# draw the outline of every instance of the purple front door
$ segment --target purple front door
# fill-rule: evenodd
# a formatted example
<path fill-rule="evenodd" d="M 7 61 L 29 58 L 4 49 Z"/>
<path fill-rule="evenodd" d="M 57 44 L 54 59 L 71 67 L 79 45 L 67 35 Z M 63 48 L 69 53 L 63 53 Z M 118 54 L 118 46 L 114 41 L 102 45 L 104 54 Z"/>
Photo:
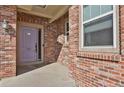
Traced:
<path fill-rule="evenodd" d="M 37 48 L 38 44 L 38 29 L 24 26 L 22 28 L 21 26 L 20 33 L 20 51 L 21 49 L 20 54 L 20 61 L 23 62 L 29 62 L 36 61 L 38 58 Z"/>

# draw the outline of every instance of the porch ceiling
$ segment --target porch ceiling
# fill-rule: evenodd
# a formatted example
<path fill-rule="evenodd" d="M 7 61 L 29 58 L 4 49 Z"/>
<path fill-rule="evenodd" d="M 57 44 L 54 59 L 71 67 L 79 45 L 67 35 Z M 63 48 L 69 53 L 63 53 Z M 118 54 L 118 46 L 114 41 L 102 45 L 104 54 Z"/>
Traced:
<path fill-rule="evenodd" d="M 19 5 L 17 6 L 18 10 L 18 11 L 27 13 L 39 16 L 49 18 L 49 21 L 50 23 L 54 21 L 60 17 L 67 12 L 70 6 L 68 5 L 45 5 L 47 6 L 41 5 Z"/>

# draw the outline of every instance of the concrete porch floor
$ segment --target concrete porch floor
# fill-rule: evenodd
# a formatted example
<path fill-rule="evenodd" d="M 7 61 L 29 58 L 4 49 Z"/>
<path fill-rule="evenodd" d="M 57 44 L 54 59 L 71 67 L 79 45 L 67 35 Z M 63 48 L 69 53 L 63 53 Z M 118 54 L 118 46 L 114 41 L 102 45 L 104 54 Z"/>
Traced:
<path fill-rule="evenodd" d="M 36 69 L 26 73 L 22 74 L 21 75 L 9 78 L 3 79 L 0 81 L 0 87 L 74 87 L 75 85 L 74 80 L 73 80 L 69 77 L 68 68 L 64 66 L 59 63 L 52 63 L 52 64 Z"/>

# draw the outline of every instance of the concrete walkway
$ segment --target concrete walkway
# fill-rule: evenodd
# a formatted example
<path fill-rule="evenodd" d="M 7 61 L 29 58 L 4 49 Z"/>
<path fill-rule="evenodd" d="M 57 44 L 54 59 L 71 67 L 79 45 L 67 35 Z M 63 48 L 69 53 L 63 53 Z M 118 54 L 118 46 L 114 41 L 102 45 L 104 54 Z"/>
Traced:
<path fill-rule="evenodd" d="M 48 65 L 37 69 L 26 73 L 22 74 L 18 76 L 4 79 L 3 78 L 0 82 L 0 87 L 71 87 L 75 86 L 75 83 L 74 82 L 69 76 L 67 67 L 64 66 L 58 63 L 55 63 Z"/>

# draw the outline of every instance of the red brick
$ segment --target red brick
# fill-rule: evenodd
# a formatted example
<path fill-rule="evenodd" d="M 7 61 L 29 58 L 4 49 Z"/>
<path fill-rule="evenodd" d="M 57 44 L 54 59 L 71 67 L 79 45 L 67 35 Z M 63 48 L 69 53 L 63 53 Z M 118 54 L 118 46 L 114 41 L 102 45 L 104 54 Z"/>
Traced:
<path fill-rule="evenodd" d="M 71 50 L 69 56 L 71 57 L 70 62 L 70 64 L 74 64 L 77 65 L 72 68 L 74 69 L 70 69 L 72 73 L 70 74 L 74 75 L 78 73 L 78 76 L 76 76 L 72 77 L 76 80 L 76 84 L 79 86 L 114 86 L 123 86 L 123 84 L 119 81 L 122 80 L 122 81 L 124 80 L 123 77 L 124 77 L 123 73 L 123 68 L 124 68 L 122 63 L 120 62 L 123 57 L 124 52 L 122 52 L 122 54 L 121 55 L 117 53 L 113 53 L 99 52 L 83 51 L 79 51 L 79 44 L 76 43 L 74 41 L 75 39 L 79 43 L 79 35 L 77 35 L 74 37 L 72 37 L 76 34 L 79 34 L 79 29 L 80 31 L 79 24 L 80 26 L 79 22 L 80 18 L 79 17 L 80 13 L 79 12 L 80 6 L 72 6 L 69 10 L 69 18 L 71 26 L 70 27 L 70 35 L 71 39 L 68 41 L 72 43 L 69 44 L 69 50 Z M 124 34 L 124 6 L 119 6 L 121 7 L 119 11 L 120 13 L 120 30 L 118 31 L 122 31 Z M 121 39 L 121 44 L 120 42 L 121 47 L 121 51 L 124 51 L 124 41 L 123 34 L 120 35 Z M 76 70 L 77 66 L 82 69 L 77 69 Z M 95 77 L 95 80 L 93 80 L 93 77 Z M 88 83 L 83 81 L 88 81 Z M 81 78 L 82 79 L 77 79 L 77 78 Z M 81 71 L 80 72 L 80 73 L 77 72 Z M 74 54 L 76 53 L 77 55 Z M 103 82 L 101 81 L 104 80 Z M 78 18 L 79 20 L 77 20 Z M 73 59 L 72 57 L 73 55 Z M 76 59 L 78 60 L 75 60 Z M 96 83 L 93 83 L 94 82 Z"/>
<path fill-rule="evenodd" d="M 4 35 L 0 35 L 0 53 L 1 51 L 0 56 L 1 54 L 0 59 L 0 78 L 5 77 L 12 76 L 16 75 L 16 65 L 15 67 L 16 63 L 16 57 L 15 59 L 16 55 L 16 36 L 5 35 L 4 37 Z M 9 26 L 10 24 L 12 28 L 16 30 L 16 16 L 17 18 L 16 11 L 16 6 L 1 6 L 0 9 L 0 21 L 3 21 L 3 19 L 7 19 L 8 22 L 9 20 Z M 1 29 L 3 28 L 0 28 L 0 32 L 5 32 Z M 11 36 L 11 40 L 10 38 Z"/>

